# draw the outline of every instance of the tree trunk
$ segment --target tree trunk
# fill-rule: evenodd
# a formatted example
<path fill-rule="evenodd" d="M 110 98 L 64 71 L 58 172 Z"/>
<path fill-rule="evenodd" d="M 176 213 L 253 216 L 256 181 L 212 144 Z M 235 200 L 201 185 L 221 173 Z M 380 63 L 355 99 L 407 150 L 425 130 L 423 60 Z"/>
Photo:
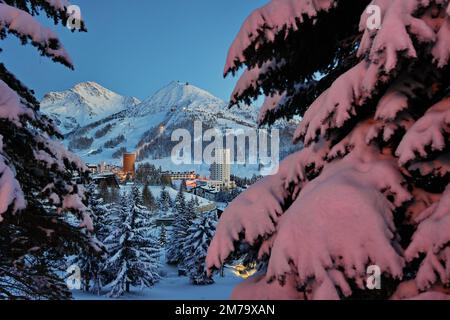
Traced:
<path fill-rule="evenodd" d="M 129 293 L 130 291 L 130 284 L 128 280 L 126 283 L 126 292 Z"/>

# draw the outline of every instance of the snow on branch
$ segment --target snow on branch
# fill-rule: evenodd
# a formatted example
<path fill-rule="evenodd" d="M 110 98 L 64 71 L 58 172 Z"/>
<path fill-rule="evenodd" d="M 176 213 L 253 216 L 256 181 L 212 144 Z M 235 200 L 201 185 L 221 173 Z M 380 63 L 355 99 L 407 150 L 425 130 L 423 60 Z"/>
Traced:
<path fill-rule="evenodd" d="M 450 97 L 446 97 L 428 110 L 423 117 L 418 120 L 406 133 L 396 151 L 396 154 L 399 158 L 400 165 L 404 165 L 407 163 L 416 159 L 418 154 L 421 158 L 426 158 L 429 153 L 429 149 L 432 151 L 442 151 L 448 143 L 447 139 L 450 133 Z"/>
<path fill-rule="evenodd" d="M 66 161 L 72 166 L 74 170 L 78 170 L 82 172 L 87 172 L 88 170 L 84 162 L 78 156 L 67 150 L 61 142 L 53 140 L 48 139 L 44 139 L 41 137 L 37 137 L 37 140 L 43 144 L 44 148 L 34 151 L 35 159 L 45 162 L 47 167 L 50 168 L 55 165 L 59 170 L 63 171 L 67 170 Z"/>
<path fill-rule="evenodd" d="M 266 279 L 284 281 L 284 277 L 289 274 L 298 274 L 299 284 L 306 284 L 312 277 L 320 283 L 326 282 L 330 270 L 344 270 L 346 277 L 360 282 L 364 278 L 367 264 L 376 264 L 385 272 L 399 279 L 402 275 L 404 263 L 399 250 L 399 245 L 394 224 L 393 209 L 411 198 L 398 171 L 394 157 L 383 154 L 373 146 L 364 146 L 362 136 L 351 153 L 342 159 L 326 164 L 319 177 L 306 184 L 293 204 L 280 219 L 270 258 Z M 398 198 L 392 203 L 387 200 L 388 193 Z"/>
<path fill-rule="evenodd" d="M 246 243 L 253 245 L 259 238 L 266 238 L 274 233 L 279 220 L 288 204 L 298 193 L 301 187 L 301 181 L 307 181 L 307 168 L 311 167 L 318 172 L 323 166 L 325 156 L 330 146 L 322 141 L 290 156 L 281 163 L 279 172 L 275 175 L 267 177 L 252 186 L 243 194 L 233 201 L 223 214 L 218 224 L 216 234 L 209 248 L 206 263 L 208 269 L 220 268 L 229 256 L 235 250 L 234 243 L 240 240 L 240 236 L 244 234 Z M 290 187 L 295 184 L 295 189 Z"/>
<path fill-rule="evenodd" d="M 439 279 L 445 284 L 449 284 L 450 274 L 450 249 L 449 245 L 450 241 L 450 185 L 448 185 L 439 202 L 434 203 L 425 210 L 422 213 L 416 220 L 419 225 L 417 230 L 413 236 L 412 242 L 405 252 L 405 256 L 408 261 L 418 258 L 420 253 L 425 253 L 426 256 L 420 267 L 416 277 L 416 282 L 420 290 L 427 289 Z"/>
<path fill-rule="evenodd" d="M 229 51 L 225 68 L 224 74 L 237 69 L 241 63 L 245 62 L 244 51 L 251 46 L 257 47 L 263 42 L 272 42 L 277 34 L 287 29 L 297 30 L 299 25 L 305 20 L 305 17 L 313 18 L 317 16 L 318 12 L 331 10 L 335 4 L 335 0 L 272 0 L 270 3 L 256 10 L 247 18 L 232 45 Z"/>
<path fill-rule="evenodd" d="M 8 209 L 13 204 L 12 211 L 14 213 L 26 207 L 26 203 L 23 192 L 18 181 L 16 180 L 15 176 L 15 172 L 10 168 L 6 159 L 3 154 L 3 138 L 0 134 L 0 223 L 3 219 L 2 216 Z"/>
<path fill-rule="evenodd" d="M 405 112 L 398 114 L 398 115 L 394 122 L 390 120 L 379 120 L 374 123 L 370 131 L 367 133 L 366 138 L 367 143 L 374 141 L 376 139 L 381 137 L 383 142 L 388 142 L 401 130 L 407 131 L 414 123 L 414 120 L 410 114 L 406 112 Z"/>
<path fill-rule="evenodd" d="M 272 124 L 277 117 L 277 115 L 281 115 L 286 118 L 292 117 L 295 115 L 304 115 L 301 111 L 301 105 L 309 105 L 308 100 L 313 101 L 316 93 L 316 89 L 318 85 L 318 81 L 312 80 L 306 84 L 300 82 L 294 85 L 294 93 L 286 91 L 280 92 L 276 92 L 271 95 L 267 95 L 260 109 L 257 121 L 259 125 Z"/>
<path fill-rule="evenodd" d="M 239 79 L 231 95 L 230 104 L 233 105 L 237 104 L 239 100 L 240 101 L 247 91 L 254 91 L 254 97 L 258 97 L 259 93 L 260 77 L 265 74 L 278 68 L 284 65 L 286 61 L 279 62 L 273 61 L 275 60 L 271 60 L 264 63 L 261 67 L 256 66 L 250 69 L 246 69 Z"/>
<path fill-rule="evenodd" d="M 368 137 L 376 124 L 369 120 L 358 124 L 352 132 L 332 148 L 326 157 L 328 161 L 338 158 L 342 158 L 352 164 L 357 172 L 363 173 L 367 170 L 371 170 L 374 176 L 363 177 L 369 184 L 378 190 L 384 192 L 386 196 L 392 196 L 395 207 L 399 207 L 412 198 L 412 196 L 405 187 L 406 183 L 395 164 L 396 160 L 394 156 L 388 153 L 384 154 L 378 147 L 370 143 Z M 339 166 L 332 162 L 324 167 L 331 166 Z"/>
<path fill-rule="evenodd" d="M 330 129 L 342 127 L 351 117 L 356 115 L 356 107 L 363 105 L 371 95 L 378 82 L 383 80 L 378 79 L 379 75 L 379 70 L 377 66 L 362 60 L 361 62 L 338 78 L 329 89 L 323 92 L 314 102 L 305 113 L 303 120 L 298 127 L 294 136 L 295 141 L 304 140 L 305 144 L 309 144 L 318 137 L 324 137 Z"/>
<path fill-rule="evenodd" d="M 410 58 L 417 58 L 417 52 L 414 46 L 414 41 L 418 41 L 418 43 L 429 43 L 433 44 L 431 52 L 434 58 L 435 63 L 441 68 L 447 65 L 450 57 L 450 45 L 448 41 L 450 34 L 450 5 L 447 0 L 439 0 L 431 2 L 426 0 L 396 0 L 392 1 L 380 0 L 374 0 L 370 5 L 376 5 L 381 9 L 383 17 L 382 25 L 380 30 L 369 30 L 367 27 L 368 12 L 364 13 L 361 18 L 360 29 L 364 33 L 358 53 L 359 56 L 368 56 L 371 61 L 383 61 L 384 69 L 388 72 L 395 68 L 397 63 L 397 56 L 399 52 Z M 441 19 L 434 19 L 435 12 L 431 9 L 434 5 L 445 6 L 441 8 Z M 422 17 L 416 17 L 419 10 L 425 8 L 427 9 Z"/>
<path fill-rule="evenodd" d="M 275 94 L 272 96 L 266 96 L 263 104 L 260 109 L 258 119 L 258 124 L 262 124 L 266 118 L 268 114 L 268 113 L 273 112 L 279 108 L 279 106 L 283 104 L 286 98 L 286 93 L 282 93 L 284 94 Z"/>
<path fill-rule="evenodd" d="M 432 50 L 432 54 L 438 66 L 442 68 L 448 64 L 450 57 L 450 40 L 449 42 L 450 36 L 450 1 L 444 16 L 443 21 L 439 30 L 437 33 L 437 40 Z"/>
<path fill-rule="evenodd" d="M 55 61 L 59 62 L 73 69 L 73 64 L 68 54 L 60 42 L 56 34 L 49 29 L 41 25 L 36 19 L 26 12 L 17 8 L 8 5 L 4 3 L 0 3 L 0 31 L 4 31 L 6 30 L 14 34 L 23 40 L 31 40 L 31 43 L 41 51 L 43 55 L 50 57 Z"/>
<path fill-rule="evenodd" d="M 377 107 L 376 106 L 375 120 L 394 121 L 399 113 L 408 109 L 410 100 L 417 96 L 417 90 L 425 90 L 425 85 L 420 81 L 413 78 L 412 74 L 408 73 L 396 79 L 379 101 Z"/>
<path fill-rule="evenodd" d="M 71 5 L 69 1 L 67 0 L 45 0 L 51 7 L 58 11 L 64 11 Z"/>
<path fill-rule="evenodd" d="M 433 29 L 423 20 L 412 15 L 423 6 L 422 2 L 429 2 L 418 0 L 375 0 L 370 4 L 380 7 L 382 14 L 382 24 L 379 30 L 375 29 L 371 30 L 367 28 L 368 14 L 366 11 L 361 17 L 360 28 L 361 31 L 365 30 L 358 52 L 358 56 L 368 56 L 370 61 L 381 64 L 386 72 L 390 72 L 397 67 L 399 53 L 408 58 L 417 58 L 417 52 L 412 39 L 416 39 L 422 43 L 433 43 L 436 39 L 436 35 Z"/>
<path fill-rule="evenodd" d="M 27 116 L 31 119 L 35 118 L 34 117 L 34 112 L 29 108 L 22 104 L 20 99 L 18 95 L 4 82 L 0 79 L 0 119 L 5 119 L 13 122 L 16 126 L 21 127 L 20 116 Z"/>
<path fill-rule="evenodd" d="M 450 174 L 450 153 L 441 155 L 432 161 L 422 162 L 416 162 L 412 164 L 407 168 L 410 172 L 418 170 L 422 176 L 432 175 L 436 177 L 443 177 Z"/>
<path fill-rule="evenodd" d="M 59 212 L 69 211 L 73 211 L 77 212 L 81 214 L 82 220 L 79 228 L 86 228 L 89 232 L 94 230 L 93 222 L 90 210 L 84 205 L 83 201 L 85 194 L 85 189 L 81 186 L 77 186 L 75 187 L 71 187 L 70 194 L 65 195 L 63 198 L 62 206 L 59 210 Z"/>

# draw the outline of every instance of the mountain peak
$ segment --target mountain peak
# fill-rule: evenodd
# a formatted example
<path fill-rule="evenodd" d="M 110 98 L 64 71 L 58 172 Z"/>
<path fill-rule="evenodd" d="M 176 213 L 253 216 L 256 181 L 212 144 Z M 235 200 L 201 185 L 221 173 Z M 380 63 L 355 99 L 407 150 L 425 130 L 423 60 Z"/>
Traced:
<path fill-rule="evenodd" d="M 107 99 L 111 99 L 116 98 L 121 96 L 117 94 L 95 82 L 91 81 L 87 81 L 89 82 L 84 82 L 77 84 L 70 90 L 84 97 L 88 96 L 92 96 L 97 97 L 102 96 Z"/>
<path fill-rule="evenodd" d="M 97 120 L 137 105 L 140 101 L 138 99 L 130 97 L 124 97 L 108 89 L 93 81 L 88 81 L 77 84 L 71 89 L 59 92 L 53 92 L 46 94 L 41 102 L 41 110 L 54 118 L 58 118 L 63 132 L 67 132 L 88 124 Z"/>
<path fill-rule="evenodd" d="M 79 88 L 90 87 L 94 87 L 103 88 L 103 89 L 105 88 L 96 82 L 92 81 L 86 81 L 84 82 L 79 83 L 73 87 L 75 88 L 73 89 Z"/>
<path fill-rule="evenodd" d="M 193 85 L 188 82 L 172 81 L 145 100 L 143 102 L 139 107 L 138 114 L 141 115 L 170 111 L 168 110 L 187 108 L 195 106 L 223 106 L 225 103 L 220 99 L 214 96 L 208 92 Z"/>

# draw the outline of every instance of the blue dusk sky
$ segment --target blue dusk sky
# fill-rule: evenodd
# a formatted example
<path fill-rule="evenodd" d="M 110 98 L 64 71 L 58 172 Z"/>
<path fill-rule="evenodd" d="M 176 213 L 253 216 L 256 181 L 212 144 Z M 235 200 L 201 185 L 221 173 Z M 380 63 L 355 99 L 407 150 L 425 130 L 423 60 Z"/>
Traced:
<path fill-rule="evenodd" d="M 229 47 L 245 19 L 253 10 L 265 4 L 269 0 L 72 0 L 73 4 L 79 5 L 88 29 L 87 33 L 73 33 L 60 26 L 54 26 L 49 20 L 41 19 L 58 34 L 75 63 L 74 72 L 39 55 L 33 46 L 21 46 L 18 39 L 12 36 L 2 43 L 3 51 L 0 55 L 0 60 L 41 99 L 44 94 L 50 91 L 59 91 L 69 89 L 79 82 L 94 81 L 120 94 L 145 99 L 159 89 L 173 80 L 186 81 L 204 89 L 227 101 L 237 79 L 230 77 L 224 80 L 222 75 L 226 56 Z"/>

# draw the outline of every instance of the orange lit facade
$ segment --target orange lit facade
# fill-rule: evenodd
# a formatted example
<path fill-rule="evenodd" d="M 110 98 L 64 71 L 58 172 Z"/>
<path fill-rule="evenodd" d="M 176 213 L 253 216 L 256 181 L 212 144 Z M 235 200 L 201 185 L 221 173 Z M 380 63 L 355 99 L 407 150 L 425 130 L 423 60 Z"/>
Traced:
<path fill-rule="evenodd" d="M 124 175 L 134 177 L 136 172 L 135 163 L 136 165 L 136 153 L 124 153 L 123 156 L 123 161 L 122 172 Z"/>

